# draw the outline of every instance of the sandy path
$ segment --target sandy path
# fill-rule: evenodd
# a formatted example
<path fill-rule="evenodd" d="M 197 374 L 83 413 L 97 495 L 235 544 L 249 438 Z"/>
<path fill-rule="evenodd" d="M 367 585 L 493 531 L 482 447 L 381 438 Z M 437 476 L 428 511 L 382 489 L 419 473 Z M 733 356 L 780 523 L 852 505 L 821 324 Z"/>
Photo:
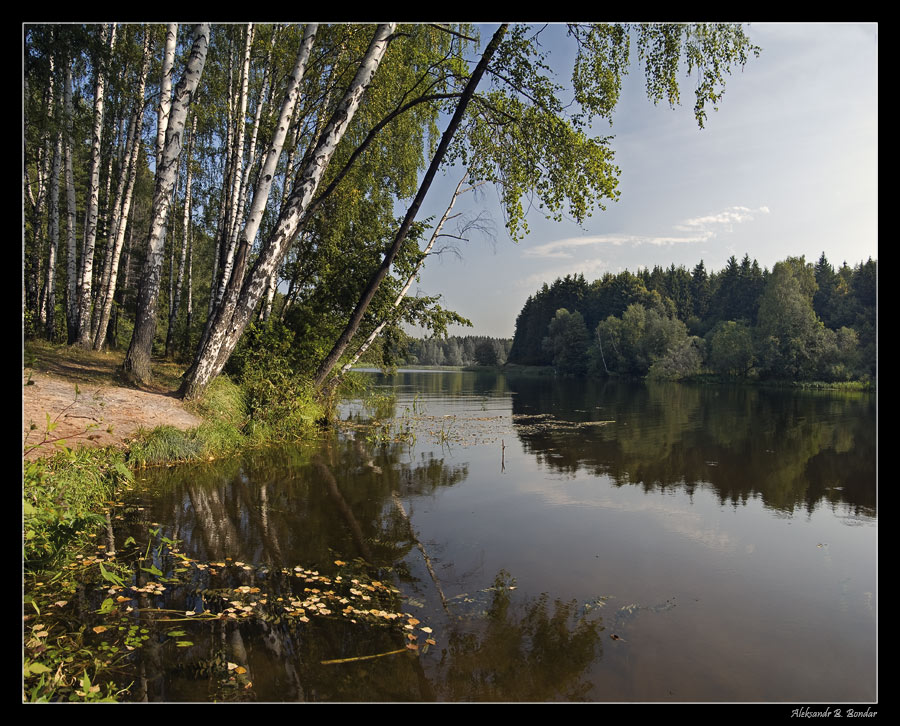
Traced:
<path fill-rule="evenodd" d="M 85 383 L 79 383 L 77 397 L 74 382 L 25 369 L 23 376 L 23 390 L 23 443 L 26 448 L 39 443 L 44 439 L 47 423 L 47 413 L 57 426 L 49 436 L 53 438 L 64 437 L 68 446 L 92 446 L 123 445 L 140 428 L 150 429 L 164 424 L 184 429 L 198 426 L 202 421 L 185 410 L 181 401 L 170 394 L 147 392 L 134 389 Z M 29 452 L 26 459 L 53 453 L 55 445 L 47 443 Z M 32 422 L 38 427 L 30 430 Z"/>

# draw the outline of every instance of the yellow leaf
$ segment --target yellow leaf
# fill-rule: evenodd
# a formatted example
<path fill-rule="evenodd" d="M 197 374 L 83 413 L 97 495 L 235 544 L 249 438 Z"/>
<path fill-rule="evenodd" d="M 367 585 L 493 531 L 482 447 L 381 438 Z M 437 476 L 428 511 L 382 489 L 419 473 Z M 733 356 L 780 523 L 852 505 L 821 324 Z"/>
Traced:
<path fill-rule="evenodd" d="M 235 670 L 236 674 L 243 674 L 247 672 L 246 670 L 247 669 L 242 666 L 237 666 Z"/>
<path fill-rule="evenodd" d="M 100 625 L 101 626 L 96 626 L 92 628 L 93 631 L 98 634 L 106 631 L 108 627 L 104 626 Z"/>

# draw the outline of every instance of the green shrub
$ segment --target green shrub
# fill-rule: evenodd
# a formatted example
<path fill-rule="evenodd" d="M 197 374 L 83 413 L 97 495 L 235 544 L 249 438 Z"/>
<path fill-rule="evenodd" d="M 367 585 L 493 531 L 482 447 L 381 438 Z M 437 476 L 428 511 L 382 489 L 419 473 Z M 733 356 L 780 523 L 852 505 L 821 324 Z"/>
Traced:
<path fill-rule="evenodd" d="M 77 533 L 94 528 L 106 519 L 99 512 L 101 503 L 109 499 L 121 483 L 132 478 L 131 472 L 125 464 L 123 452 L 112 449 L 79 448 L 74 450 L 62 449 L 52 456 L 32 461 L 25 461 L 23 467 L 23 541 L 25 569 L 31 570 L 50 566 Z"/>

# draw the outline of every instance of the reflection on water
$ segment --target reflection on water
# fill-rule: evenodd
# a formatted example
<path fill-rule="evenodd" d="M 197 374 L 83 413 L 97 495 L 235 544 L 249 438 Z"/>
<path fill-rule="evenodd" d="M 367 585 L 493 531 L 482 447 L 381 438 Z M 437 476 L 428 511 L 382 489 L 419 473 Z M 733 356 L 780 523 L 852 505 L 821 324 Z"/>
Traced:
<path fill-rule="evenodd" d="M 152 471 L 118 515 L 117 541 L 132 536 L 154 559 L 136 564 L 130 615 L 152 630 L 152 641 L 132 654 L 122 681 L 135 680 L 134 698 L 150 700 L 497 701 L 593 700 L 782 701 L 865 701 L 875 699 L 875 439 L 873 397 L 739 388 L 558 381 L 487 374 L 422 372 L 373 377 L 397 415 L 388 426 L 362 427 L 360 403 L 346 405 L 344 431 L 308 445 L 256 451 L 234 460 Z M 163 536 L 180 542 L 175 551 L 161 545 Z"/>

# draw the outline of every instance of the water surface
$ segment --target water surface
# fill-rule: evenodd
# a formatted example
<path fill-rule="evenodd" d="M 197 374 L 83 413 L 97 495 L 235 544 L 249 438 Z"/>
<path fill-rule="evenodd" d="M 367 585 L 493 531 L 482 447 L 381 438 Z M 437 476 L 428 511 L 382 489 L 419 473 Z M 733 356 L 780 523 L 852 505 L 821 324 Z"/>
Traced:
<path fill-rule="evenodd" d="M 248 616 L 189 623 L 191 645 L 178 648 L 157 628 L 153 647 L 136 655 L 142 677 L 134 697 L 150 700 L 248 699 L 253 700 L 726 701 L 861 703 L 876 700 L 876 498 L 874 397 L 860 394 L 782 391 L 743 387 L 578 382 L 467 372 L 405 371 L 392 376 L 371 373 L 381 399 L 367 407 L 356 401 L 342 407 L 343 430 L 312 445 L 261 450 L 230 461 L 152 472 L 126 508 L 120 532 L 176 539 L 195 579 L 147 604 L 200 613 L 221 613 L 222 593 L 259 588 Z M 315 588 L 360 605 L 345 587 L 355 576 L 380 611 L 402 614 L 386 628 L 336 609 L 303 623 L 288 607 Z M 171 574 L 171 557 L 158 567 Z M 381 424 L 362 426 L 374 415 Z"/>

